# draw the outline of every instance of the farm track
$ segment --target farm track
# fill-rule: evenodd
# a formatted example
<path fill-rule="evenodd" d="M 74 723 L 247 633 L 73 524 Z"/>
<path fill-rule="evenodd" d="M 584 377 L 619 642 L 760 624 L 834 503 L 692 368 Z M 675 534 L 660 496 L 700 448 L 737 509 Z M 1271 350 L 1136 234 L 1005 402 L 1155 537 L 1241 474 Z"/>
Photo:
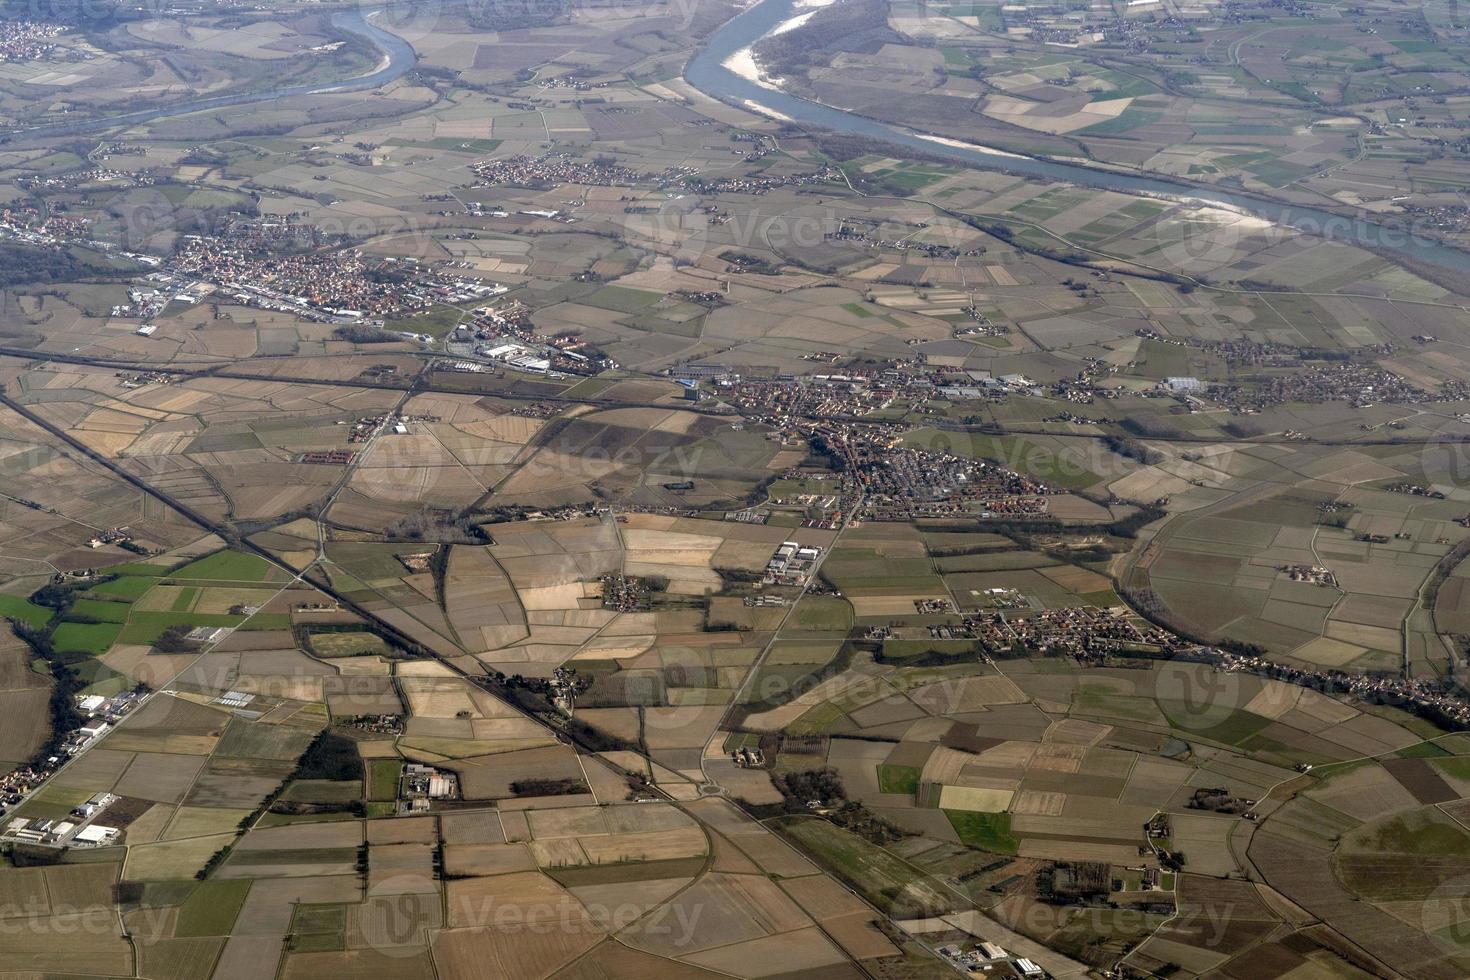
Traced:
<path fill-rule="evenodd" d="M 335 600 L 405 649 L 442 664 L 456 675 L 475 686 L 484 686 L 485 678 L 472 674 L 445 658 L 437 655 L 337 590 L 323 576 L 305 577 L 310 568 L 298 570 L 252 542 L 237 537 L 233 532 L 118 466 L 105 456 L 71 437 L 63 430 L 14 401 L 8 394 L 0 392 L 0 405 L 11 410 L 83 456 L 103 467 L 123 481 L 168 506 L 204 530 L 213 533 L 291 574 L 293 582 L 302 581 Z M 601 755 L 595 748 L 580 741 L 573 730 L 561 731 L 530 712 L 521 712 L 559 742 L 569 742 L 577 752 L 580 765 L 589 756 L 608 769 L 621 775 L 622 771 Z M 701 827 L 710 843 L 704 874 L 708 874 L 714 860 L 713 829 L 683 802 L 655 784 L 649 784 L 650 789 Z M 833 939 L 833 945 L 843 952 L 851 966 L 867 977 L 875 976 L 862 961 L 854 958 Z M 832 879 L 884 920 L 889 918 L 846 884 Z M 782 836 L 768 830 L 773 837 L 795 853 L 802 853 Z M 813 919 L 817 928 L 831 940 L 831 936 L 825 926 Z M 648 911 L 633 924 L 652 914 L 663 904 Z M 701 874 L 682 889 L 681 893 L 701 879 Z M 608 939 L 622 943 L 615 934 Z"/>
<path fill-rule="evenodd" d="M 422 645 L 333 587 L 324 574 L 312 574 L 321 557 L 299 570 L 236 532 L 226 524 L 214 521 L 182 501 L 129 472 L 102 453 L 73 438 L 69 433 L 0 391 L 0 404 L 33 424 L 66 447 L 188 519 L 192 523 L 290 573 L 293 582 L 300 581 L 322 592 L 362 619 L 394 643 L 418 655 L 437 660 L 462 679 L 477 686 L 487 686 L 487 678 L 472 673 Z M 401 393 L 400 408 L 417 392 L 461 393 L 433 384 L 427 370 L 406 383 L 388 384 L 356 381 L 282 377 L 234 369 L 203 369 L 199 370 L 170 370 L 161 372 L 184 378 L 218 377 L 254 381 L 392 390 Z M 575 730 L 564 730 L 531 712 L 523 712 L 551 737 L 574 746 L 585 772 L 586 756 L 595 756 L 596 762 L 619 775 L 622 770 L 601 756 L 597 748 L 582 741 Z M 40 363 L 51 361 L 124 370 L 157 370 L 125 363 L 70 355 L 44 355 L 0 347 L 0 354 Z M 649 787 L 658 797 L 696 822 L 711 841 L 711 856 L 705 865 L 707 875 L 713 859 L 713 837 L 719 834 L 695 810 L 663 788 L 655 785 Z M 1418 444 L 1412 439 L 1395 440 L 1322 442 L 1323 445 Z M 1038 435 L 1089 440 L 1103 439 L 1102 435 L 1049 433 L 1038 429 Z M 512 401 L 574 401 L 512 394 L 496 395 Z M 834 877 L 843 888 L 885 920 L 886 916 L 844 883 Z M 938 427 L 954 431 L 977 431 L 979 427 L 950 423 Z M 638 407 L 603 399 L 585 401 L 604 407 Z M 774 836 L 797 854 L 804 851 L 777 832 Z M 854 968 L 872 976 L 861 961 L 850 961 Z M 688 410 L 717 416 L 728 415 L 688 406 Z M 1163 442 L 1193 443 L 1200 440 L 1182 439 L 1159 439 Z M 760 665 L 758 661 L 746 679 L 747 685 Z M 1245 441 L 1254 444 L 1268 443 L 1273 440 L 1259 439 Z M 645 405 L 669 410 L 669 404 Z M 620 944 L 623 940 L 617 935 L 608 938 Z M 681 892 L 700 880 L 699 875 Z"/>
<path fill-rule="evenodd" d="M 92 449 L 46 419 L 32 412 L 5 393 L 0 393 L 0 404 L 24 418 L 87 459 L 103 467 L 114 476 L 172 509 L 200 528 L 263 559 L 295 577 L 305 576 L 305 571 L 293 568 L 265 549 L 238 535 L 231 529 L 210 519 L 190 506 L 119 466 L 103 454 Z M 304 580 L 354 613 L 372 622 L 396 642 L 413 651 L 428 655 L 421 645 L 335 589 L 329 582 L 313 577 Z"/>

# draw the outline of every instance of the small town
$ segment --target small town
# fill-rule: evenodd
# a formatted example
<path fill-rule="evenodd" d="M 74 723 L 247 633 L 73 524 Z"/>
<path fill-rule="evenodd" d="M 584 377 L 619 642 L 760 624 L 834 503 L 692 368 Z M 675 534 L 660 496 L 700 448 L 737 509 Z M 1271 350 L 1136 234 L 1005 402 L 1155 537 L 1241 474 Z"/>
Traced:
<path fill-rule="evenodd" d="M 30 61 L 45 57 L 56 49 L 53 39 L 64 33 L 66 28 L 60 24 L 34 20 L 2 20 L 0 24 L 0 62 Z"/>
<path fill-rule="evenodd" d="M 1184 640 L 1167 630 L 1140 619 L 1125 606 L 1101 607 L 1085 606 L 1032 610 L 1017 603 L 1007 603 L 1005 607 L 1024 610 L 1018 615 L 1007 615 L 999 611 L 965 618 L 960 626 L 930 626 L 929 631 L 938 639 L 977 639 L 984 649 L 1005 653 L 1034 652 L 1046 655 L 1065 655 L 1082 658 L 1131 653 L 1173 654 L 1194 649 L 1197 645 Z"/>
<path fill-rule="evenodd" d="M 477 164 L 471 168 L 481 186 L 505 186 L 539 189 L 550 189 L 568 184 L 588 186 L 630 186 L 640 183 L 662 183 L 677 180 L 688 172 L 674 168 L 657 175 L 642 174 L 617 164 L 614 160 L 599 158 L 589 162 L 580 160 L 566 152 L 551 152 L 538 157 L 519 156 Z"/>
<path fill-rule="evenodd" d="M 601 579 L 601 598 L 603 608 L 623 612 L 633 612 L 649 608 L 651 590 L 646 582 L 640 578 L 616 573 L 605 576 Z"/>
<path fill-rule="evenodd" d="M 156 281 L 173 291 L 173 300 L 191 303 L 219 289 L 241 304 L 292 312 L 338 323 L 362 322 L 367 318 L 402 318 L 441 304 L 463 303 L 495 294 L 498 285 L 440 272 L 413 259 L 368 259 L 356 250 L 317 250 L 288 255 L 275 254 L 266 247 L 276 236 L 256 234 L 261 226 L 236 223 L 226 237 L 186 236 Z M 290 235 L 295 229 L 285 226 L 279 233 Z"/>

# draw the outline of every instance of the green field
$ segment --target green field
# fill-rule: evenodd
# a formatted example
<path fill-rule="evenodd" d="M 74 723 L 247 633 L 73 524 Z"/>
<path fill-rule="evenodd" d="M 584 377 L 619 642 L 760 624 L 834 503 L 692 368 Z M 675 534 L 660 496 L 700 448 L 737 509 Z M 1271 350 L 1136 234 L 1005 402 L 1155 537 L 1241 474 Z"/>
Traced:
<path fill-rule="evenodd" d="M 1210 727 L 1202 728 L 1202 720 L 1190 716 L 1191 706 L 1184 703 L 1160 698 L 1158 705 L 1172 726 L 1177 729 L 1196 732 L 1200 736 L 1231 745 L 1241 745 L 1272 723 L 1269 719 L 1244 710 L 1235 710 L 1216 722 L 1212 715 L 1206 717 Z"/>
<path fill-rule="evenodd" d="M 1435 768 L 1447 775 L 1457 779 L 1470 780 L 1470 757 L 1458 756 L 1455 757 L 1436 759 L 1434 763 Z"/>
<path fill-rule="evenodd" d="M 1372 851 L 1396 854 L 1447 857 L 1470 858 L 1470 835 L 1456 821 L 1435 809 L 1427 808 L 1399 815 L 1389 819 L 1365 826 L 1353 834 L 1348 844 L 1353 851 Z"/>
<path fill-rule="evenodd" d="M 34 604 L 22 597 L 10 595 L 0 595 L 0 615 L 25 623 L 33 627 L 41 627 L 48 623 L 54 615 L 54 610 Z"/>
<path fill-rule="evenodd" d="M 437 137 L 422 140 L 396 139 L 388 140 L 387 145 L 420 148 L 440 149 L 454 151 L 458 150 L 476 154 L 488 154 L 494 151 L 502 141 L 493 139 L 460 139 L 449 137 Z"/>
<path fill-rule="evenodd" d="M 134 611 L 128 620 L 121 635 L 122 642 L 140 644 L 153 644 L 169 628 L 175 626 L 202 627 L 238 627 L 243 624 L 250 629 L 287 629 L 290 624 L 289 614 L 256 614 L 246 623 L 244 616 L 223 614 L 179 613 L 168 611 Z"/>
<path fill-rule="evenodd" d="M 126 575 L 100 583 L 87 590 L 91 594 L 118 599 L 133 600 L 139 598 L 158 583 L 156 579 L 141 576 Z"/>
<path fill-rule="evenodd" d="M 196 886 L 180 909 L 175 934 L 179 938 L 192 937 L 224 936 L 230 933 L 251 886 L 249 879 L 205 881 Z"/>
<path fill-rule="evenodd" d="M 291 927 L 290 948 L 292 952 L 317 952 L 341 950 L 345 947 L 344 934 L 346 926 L 346 907 L 339 905 L 298 905 Z"/>
<path fill-rule="evenodd" d="M 840 598 L 824 596 L 808 596 L 801 599 L 793 612 L 791 623 L 793 629 L 828 631 L 846 631 L 852 626 L 852 608 L 846 600 Z"/>
<path fill-rule="evenodd" d="M 992 813 L 973 811 L 946 810 L 945 813 L 958 836 L 965 844 L 998 854 L 1013 855 L 1018 854 L 1020 840 L 1011 833 L 1011 816 L 1007 813 Z"/>
<path fill-rule="evenodd" d="M 926 557 L 886 557 L 871 549 L 844 547 L 834 549 L 822 566 L 820 574 L 846 593 L 858 590 L 895 590 L 920 594 L 942 592 L 943 584 L 934 573 L 931 560 Z"/>
<path fill-rule="evenodd" d="M 363 786 L 361 780 L 350 780 L 340 781 L 317 779 L 293 781 L 282 796 L 287 800 L 323 804 L 349 803 L 363 798 Z"/>
<path fill-rule="evenodd" d="M 134 683 L 125 675 L 112 670 L 99 659 L 88 659 L 74 665 L 72 669 L 79 680 L 84 684 L 83 693 L 90 695 L 97 694 L 105 697 L 115 695 L 133 687 Z"/>
<path fill-rule="evenodd" d="M 156 577 L 161 577 L 169 573 L 172 566 L 143 563 L 130 563 L 121 565 L 113 566 L 108 569 L 109 573 L 125 576 Z"/>
<path fill-rule="evenodd" d="M 83 598 L 75 601 L 67 612 L 67 619 L 108 623 L 121 623 L 126 620 L 131 605 L 125 602 Z"/>
<path fill-rule="evenodd" d="M 87 800 L 90 794 L 86 790 L 49 784 L 40 789 L 26 805 L 25 816 L 32 818 L 65 818 L 72 808 Z"/>
<path fill-rule="evenodd" d="M 226 550 L 209 555 L 170 573 L 169 578 L 183 580 L 259 582 L 274 578 L 277 570 L 262 558 L 244 553 Z"/>
<path fill-rule="evenodd" d="M 396 799 L 398 783 L 403 767 L 402 761 L 397 759 L 381 759 L 368 761 L 366 766 L 367 770 L 368 786 L 367 798 L 372 801 L 389 802 Z"/>
<path fill-rule="evenodd" d="M 621 313 L 636 313 L 658 303 L 662 298 L 660 293 L 622 286 L 605 286 L 588 296 L 581 299 L 582 304 Z"/>
<path fill-rule="evenodd" d="M 56 650 L 62 652 L 77 652 L 96 655 L 106 652 L 118 638 L 121 627 L 118 623 L 105 623 L 89 624 L 64 622 L 55 629 L 52 635 L 52 643 Z"/>
<path fill-rule="evenodd" d="M 916 792 L 922 772 L 920 768 L 912 766 L 890 765 L 879 765 L 878 770 L 878 779 L 880 792 L 911 795 Z"/>

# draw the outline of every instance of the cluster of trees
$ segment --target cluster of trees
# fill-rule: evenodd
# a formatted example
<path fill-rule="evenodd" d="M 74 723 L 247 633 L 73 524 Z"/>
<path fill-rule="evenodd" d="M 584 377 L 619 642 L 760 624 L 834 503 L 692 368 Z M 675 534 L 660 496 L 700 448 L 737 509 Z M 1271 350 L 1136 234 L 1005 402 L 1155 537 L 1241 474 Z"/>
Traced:
<path fill-rule="evenodd" d="M 134 271 L 92 261 L 77 249 L 57 247 L 44 247 L 6 241 L 0 243 L 0 288 L 21 285 L 67 282 L 95 278 L 119 278 L 130 275 Z"/>
<path fill-rule="evenodd" d="M 725 262 L 739 266 L 746 271 L 752 272 L 757 274 L 774 275 L 779 272 L 780 266 L 763 257 L 731 249 L 720 253 L 718 257 Z"/>
<path fill-rule="evenodd" d="M 840 775 L 836 770 L 825 767 L 821 769 L 774 774 L 772 778 L 773 784 L 786 800 L 788 809 L 795 811 L 806 810 L 809 802 L 816 801 L 827 807 L 846 801 L 847 795 Z"/>
<path fill-rule="evenodd" d="M 526 677 L 495 672 L 481 684 L 517 708 L 563 730 L 574 743 L 585 751 L 596 752 L 621 751 L 643 751 L 646 755 L 646 746 L 640 746 L 598 728 L 576 717 L 567 717 L 550 704 L 550 682 L 544 678 Z"/>
<path fill-rule="evenodd" d="M 1078 861 L 1074 862 L 1060 862 L 1046 871 L 1040 883 L 1043 894 L 1058 900 L 1084 900 L 1106 897 L 1112 889 L 1111 867 L 1105 862 Z"/>
<path fill-rule="evenodd" d="M 976 639 L 971 645 L 963 649 L 953 650 L 942 650 L 931 648 L 913 655 L 895 656 L 886 654 L 881 646 L 874 655 L 874 661 L 879 664 L 900 666 L 907 668 L 936 667 L 976 663 L 982 649 L 986 649 L 986 644 Z M 1005 651 L 987 650 L 994 659 L 1019 658 L 1028 655 L 1024 649 L 1013 649 L 1009 653 Z"/>
<path fill-rule="evenodd" d="M 31 763 L 40 763 L 56 753 L 61 747 L 67 734 L 81 726 L 85 720 L 76 707 L 76 696 L 85 686 L 67 663 L 67 658 L 58 654 L 52 643 L 49 629 L 33 627 L 17 620 L 12 622 L 12 629 L 15 635 L 27 644 L 46 665 L 53 682 L 48 708 L 51 720 L 51 730 L 47 739 L 32 756 Z"/>
<path fill-rule="evenodd" d="M 363 765 L 354 740 L 330 730 L 323 730 L 312 742 L 300 758 L 297 770 L 293 778 L 338 781 L 360 780 L 364 778 Z"/>
<path fill-rule="evenodd" d="M 39 763 L 58 752 L 68 734 L 84 724 L 85 718 L 76 707 L 76 696 L 86 685 L 78 676 L 72 665 L 91 660 L 87 654 L 56 649 L 52 639 L 52 632 L 76 599 L 76 587 L 67 583 L 54 583 L 41 587 L 29 597 L 33 603 L 56 610 L 56 614 L 47 626 L 34 626 L 19 620 L 13 620 L 11 626 L 13 633 L 29 646 L 38 659 L 44 662 L 53 682 L 49 705 L 51 723 L 49 736 L 32 757 L 31 763 Z M 72 622 L 92 621 L 85 616 L 70 616 Z"/>
<path fill-rule="evenodd" d="M 728 567 L 716 567 L 712 569 L 719 575 L 726 588 L 736 585 L 745 584 L 753 584 L 761 582 L 763 577 L 762 572 L 748 569 Z"/>
<path fill-rule="evenodd" d="M 843 471 L 847 465 L 846 458 L 831 445 L 824 435 L 818 434 L 810 438 L 809 445 L 812 456 L 819 460 L 832 469 L 839 472 Z"/>
<path fill-rule="evenodd" d="M 1126 458 L 1132 459 L 1145 465 L 1154 465 L 1163 461 L 1163 454 L 1131 438 L 1124 436 L 1110 434 L 1104 437 L 1104 441 L 1109 450 Z"/>
<path fill-rule="evenodd" d="M 1119 426 L 1133 435 L 1148 438 L 1174 439 L 1184 435 L 1179 428 L 1160 418 L 1144 416 L 1140 417 L 1128 416 L 1119 420 Z"/>
<path fill-rule="evenodd" d="M 1102 530 L 1113 536 L 1128 539 L 1134 539 L 1141 528 L 1163 517 L 1167 512 L 1163 507 L 1151 503 L 1139 505 L 1135 511 L 1128 515 L 1103 526 Z"/>
<path fill-rule="evenodd" d="M 188 638 L 192 628 L 186 625 L 175 625 L 167 628 L 154 643 L 154 648 L 163 653 L 190 653 L 195 652 L 199 649 L 198 644 Z"/>
<path fill-rule="evenodd" d="M 486 524 L 503 523 L 511 523 L 524 520 L 529 511 L 526 507 L 519 505 L 509 505 L 499 504 L 490 507 L 478 513 L 478 518 Z"/>
<path fill-rule="evenodd" d="M 859 802 L 848 798 L 839 773 L 831 768 L 824 767 L 820 769 L 774 774 L 771 781 L 784 798 L 778 809 L 788 813 L 810 813 L 812 802 L 817 802 L 825 819 L 880 846 L 892 843 L 911 835 L 896 825 L 876 815 Z M 770 808 L 754 808 L 746 805 L 751 811 Z"/>
<path fill-rule="evenodd" d="M 335 327 L 333 335 L 337 339 L 359 344 L 380 344 L 401 342 L 404 338 L 395 333 L 373 326 L 358 324 L 349 324 Z"/>
<path fill-rule="evenodd" d="M 532 778 L 513 781 L 509 785 L 511 792 L 517 797 L 576 795 L 589 792 L 587 784 L 581 779 L 566 777 L 568 778 Z"/>
<path fill-rule="evenodd" d="M 1227 788 L 1201 788 L 1196 790 L 1186 804 L 1188 808 L 1235 815 L 1246 813 L 1252 805 L 1246 800 L 1230 793 Z"/>
<path fill-rule="evenodd" d="M 496 0 L 492 3 L 485 0 L 472 0 L 465 6 L 465 19 L 471 27 L 481 30 L 500 31 L 509 31 L 543 27 L 563 22 L 569 16 L 570 4 L 565 0 Z"/>
<path fill-rule="evenodd" d="M 384 531 L 389 540 L 461 543 L 488 543 L 488 537 L 480 528 L 479 521 L 446 509 L 434 508 L 423 508 L 390 523 Z"/>

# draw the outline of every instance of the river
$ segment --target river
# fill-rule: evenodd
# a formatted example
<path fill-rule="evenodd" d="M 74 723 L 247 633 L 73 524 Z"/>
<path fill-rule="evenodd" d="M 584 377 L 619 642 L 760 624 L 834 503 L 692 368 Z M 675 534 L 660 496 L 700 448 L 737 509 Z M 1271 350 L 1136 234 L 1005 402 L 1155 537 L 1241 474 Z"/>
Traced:
<path fill-rule="evenodd" d="M 1411 234 L 1407 229 L 1303 206 L 1279 203 L 1258 196 L 1144 174 L 1122 173 L 1090 166 L 939 143 L 906 129 L 802 98 L 756 83 L 727 68 L 724 62 L 794 16 L 796 0 L 762 0 L 717 29 L 706 46 L 691 59 L 684 74 L 688 82 L 706 95 L 742 107 L 760 106 L 776 116 L 831 131 L 874 139 L 962 162 L 980 169 L 995 170 L 1132 194 L 1184 199 L 1254 215 L 1274 223 L 1457 272 L 1470 272 L 1470 253 Z M 350 79 L 197 99 L 130 113 L 0 132 L 0 141 L 84 134 L 217 108 L 277 100 L 294 96 L 372 90 L 405 75 L 418 61 L 410 43 L 374 25 L 358 7 L 333 14 L 332 25 L 369 42 L 379 51 L 382 60 L 373 72 Z"/>
<path fill-rule="evenodd" d="M 358 7 L 334 13 L 331 24 L 340 31 L 367 41 L 377 49 L 381 59 L 374 71 L 347 80 L 298 85 L 270 90 L 200 98 L 134 112 L 0 132 L 0 141 L 86 134 L 217 108 L 277 100 L 295 96 L 361 91 L 376 89 L 400 77 L 413 68 L 417 61 L 415 51 L 409 43 L 371 23 Z"/>
<path fill-rule="evenodd" d="M 1284 204 L 1250 194 L 1144 174 L 1122 173 L 1091 166 L 938 143 L 908 130 L 768 87 L 742 76 L 724 65 L 726 61 L 799 13 L 794 0 L 762 0 L 717 29 L 706 46 L 688 64 L 684 77 L 694 88 L 721 101 L 746 108 L 762 107 L 775 117 L 831 131 L 874 139 L 958 161 L 980 169 L 996 170 L 1126 193 L 1182 199 L 1250 214 L 1280 225 L 1367 248 L 1380 254 L 1396 254 L 1451 271 L 1470 272 L 1470 253 L 1411 234 L 1408 229 L 1304 206 Z"/>

